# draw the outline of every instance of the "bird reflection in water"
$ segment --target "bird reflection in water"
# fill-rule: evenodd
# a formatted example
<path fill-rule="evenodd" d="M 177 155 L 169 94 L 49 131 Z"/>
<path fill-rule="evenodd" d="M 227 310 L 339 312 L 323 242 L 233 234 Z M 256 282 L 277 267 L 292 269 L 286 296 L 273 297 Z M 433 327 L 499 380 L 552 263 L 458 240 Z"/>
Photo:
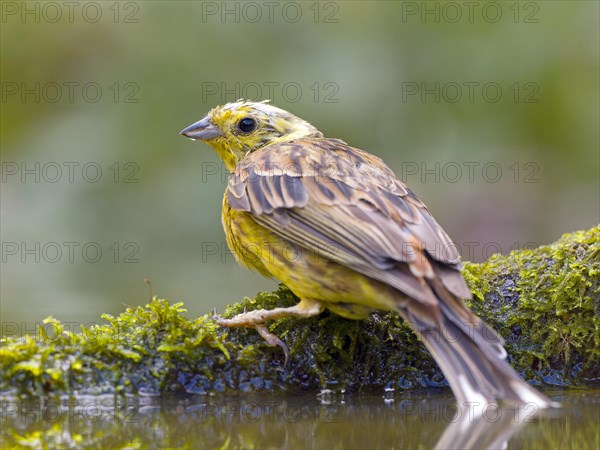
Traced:
<path fill-rule="evenodd" d="M 521 404 L 515 403 L 511 405 L 502 407 L 495 403 L 491 403 L 478 410 L 469 405 L 465 408 L 458 409 L 453 419 L 446 428 L 435 446 L 435 450 L 464 449 L 507 449 L 510 438 L 530 423 L 537 422 L 542 410 L 533 403 Z"/>

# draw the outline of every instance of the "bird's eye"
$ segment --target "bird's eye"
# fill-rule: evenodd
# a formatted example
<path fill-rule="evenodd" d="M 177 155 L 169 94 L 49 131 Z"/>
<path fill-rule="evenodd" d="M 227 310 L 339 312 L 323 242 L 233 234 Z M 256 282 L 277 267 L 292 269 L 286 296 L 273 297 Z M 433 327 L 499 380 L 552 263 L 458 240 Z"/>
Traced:
<path fill-rule="evenodd" d="M 255 130 L 256 126 L 256 122 L 253 118 L 247 117 L 240 120 L 237 125 L 239 130 L 244 133 L 249 133 Z"/>

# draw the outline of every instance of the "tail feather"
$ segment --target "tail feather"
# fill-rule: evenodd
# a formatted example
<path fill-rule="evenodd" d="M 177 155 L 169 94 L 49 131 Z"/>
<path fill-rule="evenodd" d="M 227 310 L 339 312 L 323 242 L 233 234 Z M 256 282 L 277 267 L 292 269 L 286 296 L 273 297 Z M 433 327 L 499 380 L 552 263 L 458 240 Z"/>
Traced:
<path fill-rule="evenodd" d="M 440 313 L 436 321 L 427 320 L 407 305 L 399 310 L 405 318 L 411 324 L 440 367 L 455 395 L 459 404 L 478 404 L 480 409 L 491 403 L 502 400 L 524 403 L 533 403 L 541 409 L 557 405 L 522 380 L 506 360 L 506 352 L 502 345 L 502 338 L 477 317 L 471 313 L 461 304 L 462 309 L 468 311 L 472 320 L 468 323 L 464 321 L 460 309 L 456 312 L 457 308 L 440 298 Z M 452 296 L 454 301 L 461 302 L 446 290 L 447 295 Z"/>
<path fill-rule="evenodd" d="M 485 353 L 495 353 L 499 359 L 506 359 L 507 355 L 506 351 L 503 346 L 504 340 L 502 336 L 490 327 L 483 321 L 469 310 L 465 306 L 462 299 L 452 294 L 439 279 L 433 279 L 428 281 L 436 295 L 440 300 L 439 304 L 444 316 L 455 324 L 461 331 L 469 336 Z"/>

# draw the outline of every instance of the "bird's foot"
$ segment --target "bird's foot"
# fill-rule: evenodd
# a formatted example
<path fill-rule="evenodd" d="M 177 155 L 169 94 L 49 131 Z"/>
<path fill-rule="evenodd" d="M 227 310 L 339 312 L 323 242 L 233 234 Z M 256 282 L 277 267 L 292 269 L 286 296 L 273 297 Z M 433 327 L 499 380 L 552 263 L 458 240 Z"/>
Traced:
<path fill-rule="evenodd" d="M 321 302 L 310 300 L 301 300 L 298 304 L 287 308 L 275 308 L 271 310 L 262 309 L 250 311 L 244 309 L 244 313 L 238 315 L 230 319 L 225 319 L 218 316 L 214 310 L 213 317 L 218 325 L 226 327 L 245 327 L 254 328 L 261 336 L 269 346 L 277 346 L 281 347 L 285 355 L 285 365 L 287 366 L 289 356 L 289 352 L 288 348 L 279 337 L 269 331 L 265 324 L 266 321 L 288 317 L 297 317 L 308 318 L 320 314 L 323 309 Z"/>
<path fill-rule="evenodd" d="M 234 327 L 243 327 L 254 328 L 270 347 L 279 346 L 283 350 L 285 357 L 284 367 L 286 367 L 289 359 L 289 350 L 285 343 L 277 336 L 269 331 L 264 322 L 269 319 L 270 310 L 256 310 L 247 312 L 245 307 L 244 312 L 230 319 L 225 319 L 216 315 L 216 310 L 213 314 L 213 317 L 216 323 L 221 326 L 233 328 Z"/>
<path fill-rule="evenodd" d="M 263 324 L 256 324 L 254 327 L 261 336 L 270 347 L 279 346 L 283 350 L 285 358 L 284 363 L 284 368 L 287 367 L 289 359 L 289 350 L 287 346 L 279 337 L 272 333 L 268 331 L 267 327 Z"/>

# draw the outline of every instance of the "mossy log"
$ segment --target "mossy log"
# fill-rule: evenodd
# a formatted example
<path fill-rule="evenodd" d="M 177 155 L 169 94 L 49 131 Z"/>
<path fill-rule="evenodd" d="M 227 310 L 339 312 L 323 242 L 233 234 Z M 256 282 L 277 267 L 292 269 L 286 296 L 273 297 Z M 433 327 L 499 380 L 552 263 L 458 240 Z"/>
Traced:
<path fill-rule="evenodd" d="M 132 394 L 244 392 L 263 391 L 298 392 L 312 389 L 355 390 L 411 389 L 446 385 L 443 376 L 429 354 L 404 322 L 395 313 L 375 313 L 366 321 L 347 320 L 327 312 L 314 319 L 286 318 L 270 324 L 270 330 L 286 342 L 290 350 L 290 361 L 284 366 L 284 354 L 279 347 L 268 347 L 256 331 L 249 329 L 224 329 L 217 326 L 209 314 L 193 320 L 184 316 L 183 304 L 156 298 L 143 307 L 129 308 L 117 317 L 103 314 L 106 324 L 85 328 L 79 333 L 66 332 L 58 320 L 49 317 L 36 336 L 4 338 L 0 350 L 0 395 L 21 396 L 116 393 Z M 483 264 L 465 264 L 464 275 L 474 295 L 468 306 L 505 337 L 510 363 L 531 383 L 558 386 L 600 386 L 600 231 L 599 227 L 566 235 L 554 244 L 529 250 L 515 251 L 506 256 L 495 255 Z M 275 292 L 259 294 L 227 308 L 224 316 L 229 317 L 245 310 L 291 305 L 298 301 L 284 285 Z"/>

